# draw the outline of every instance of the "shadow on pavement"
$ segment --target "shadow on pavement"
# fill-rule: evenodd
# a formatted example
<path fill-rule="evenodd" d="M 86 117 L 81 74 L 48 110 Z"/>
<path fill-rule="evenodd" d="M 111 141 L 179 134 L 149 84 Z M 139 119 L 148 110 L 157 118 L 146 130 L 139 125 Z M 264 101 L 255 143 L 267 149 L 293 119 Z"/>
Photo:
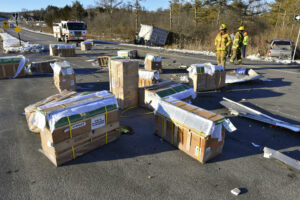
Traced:
<path fill-rule="evenodd" d="M 77 89 L 75 89 L 79 92 L 91 91 L 90 92 L 105 90 L 109 90 L 109 82 L 89 82 L 87 83 L 77 83 Z"/>

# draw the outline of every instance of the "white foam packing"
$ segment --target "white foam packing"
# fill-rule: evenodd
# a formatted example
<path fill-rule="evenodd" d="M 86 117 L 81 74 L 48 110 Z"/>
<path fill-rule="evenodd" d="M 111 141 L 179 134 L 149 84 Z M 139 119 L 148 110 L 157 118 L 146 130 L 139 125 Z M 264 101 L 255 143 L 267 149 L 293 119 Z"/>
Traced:
<path fill-rule="evenodd" d="M 159 74 L 158 70 L 157 72 L 142 70 L 139 70 L 139 77 L 145 79 L 149 79 L 153 80 L 154 79 L 158 80 L 159 78 Z"/>
<path fill-rule="evenodd" d="M 61 62 L 56 62 L 52 64 L 51 62 L 50 65 L 52 67 L 54 74 L 58 74 L 58 76 L 61 72 L 62 75 L 70 75 L 74 74 L 74 71 L 72 67 L 71 67 L 69 62 L 68 61 L 65 61 Z"/>
<path fill-rule="evenodd" d="M 204 63 L 202 64 L 192 64 L 187 70 L 190 74 L 195 75 L 193 74 L 197 74 L 197 68 L 199 67 L 203 67 L 204 69 L 204 73 L 211 75 L 215 75 L 213 74 L 217 71 L 224 71 L 224 67 L 222 66 L 213 65 L 212 63 Z"/>

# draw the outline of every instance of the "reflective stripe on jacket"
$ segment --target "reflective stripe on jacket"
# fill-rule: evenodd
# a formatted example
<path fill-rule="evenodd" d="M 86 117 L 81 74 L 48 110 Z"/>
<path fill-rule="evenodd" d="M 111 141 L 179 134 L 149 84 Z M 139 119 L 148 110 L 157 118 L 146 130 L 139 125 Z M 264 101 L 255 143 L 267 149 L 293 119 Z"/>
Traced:
<path fill-rule="evenodd" d="M 249 35 L 245 36 L 243 41 L 243 45 L 246 45 L 244 46 L 248 45 L 248 36 Z"/>
<path fill-rule="evenodd" d="M 226 33 L 222 35 L 220 34 L 222 33 L 218 33 L 217 37 L 215 39 L 215 44 L 217 52 L 219 50 L 221 50 L 226 51 L 228 46 L 231 44 L 231 40 L 230 36 Z"/>

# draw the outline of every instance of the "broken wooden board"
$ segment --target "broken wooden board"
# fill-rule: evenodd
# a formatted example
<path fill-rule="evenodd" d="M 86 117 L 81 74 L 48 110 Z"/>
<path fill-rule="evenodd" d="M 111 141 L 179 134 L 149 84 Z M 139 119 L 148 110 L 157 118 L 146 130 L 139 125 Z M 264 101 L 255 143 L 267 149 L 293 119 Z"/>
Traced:
<path fill-rule="evenodd" d="M 252 69 L 249 69 L 248 74 L 248 75 L 237 74 L 236 75 L 235 70 L 228 72 L 226 72 L 226 76 L 225 81 L 226 84 L 231 84 L 245 82 L 250 81 L 257 80 L 263 77 L 263 76 L 257 73 Z"/>
<path fill-rule="evenodd" d="M 241 104 L 233 101 L 229 99 L 223 97 L 223 101 L 220 102 L 220 104 L 227 108 L 233 113 L 240 116 L 249 118 L 255 120 L 265 123 L 284 128 L 291 130 L 295 132 L 300 132 L 300 126 L 298 125 L 291 124 L 287 122 L 277 119 L 262 113 L 258 111 Z"/>
<path fill-rule="evenodd" d="M 292 158 L 285 155 L 280 152 L 267 147 L 264 147 L 264 157 L 267 158 L 274 158 L 284 163 L 289 166 L 294 168 L 298 170 L 300 170 L 300 162 Z"/>

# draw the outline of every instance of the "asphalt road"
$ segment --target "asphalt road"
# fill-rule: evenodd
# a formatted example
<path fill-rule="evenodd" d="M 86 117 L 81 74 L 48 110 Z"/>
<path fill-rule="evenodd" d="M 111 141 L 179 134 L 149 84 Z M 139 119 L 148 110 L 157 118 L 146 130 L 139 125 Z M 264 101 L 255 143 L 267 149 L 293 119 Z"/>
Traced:
<path fill-rule="evenodd" d="M 262 148 L 266 146 L 281 151 L 293 158 L 300 160 L 300 134 L 239 117 L 231 117 L 232 121 L 238 130 L 233 133 L 227 133 L 223 153 L 206 164 L 202 165 L 185 154 L 169 145 L 153 134 L 154 130 L 153 116 L 135 116 L 145 110 L 141 109 L 129 111 L 130 118 L 121 119 L 121 123 L 131 126 L 136 133 L 132 135 L 122 135 L 118 141 L 105 146 L 57 168 L 38 150 L 41 148 L 39 135 L 29 132 L 24 114 L 24 108 L 28 105 L 56 93 L 51 75 L 33 75 L 25 78 L 0 80 L 0 128 L 0 145 L 2 149 L 0 159 L 1 166 L 0 173 L 0 199 L 256 199 L 286 199 L 295 200 L 300 199 L 300 173 L 277 161 L 264 158 Z M 193 104 L 226 115 L 227 111 L 219 103 L 223 96 L 236 101 L 243 101 L 254 108 L 292 123 L 299 124 L 300 120 L 299 92 L 300 65 L 287 65 L 245 60 L 243 67 L 253 68 L 264 76 L 268 81 L 261 80 L 242 84 L 228 86 L 224 90 L 204 93 L 199 93 Z M 117 45 L 97 44 L 93 50 L 87 53 L 76 50 L 77 57 L 67 58 L 75 69 L 77 75 L 78 91 L 94 91 L 108 89 L 108 75 L 107 71 L 96 66 L 94 59 L 100 55 L 116 55 L 116 51 L 120 49 L 130 49 L 130 47 Z M 216 62 L 214 57 L 173 53 L 142 48 L 137 48 L 141 57 L 148 52 L 159 54 L 163 57 L 163 66 L 164 70 L 160 77 L 165 80 L 172 79 L 176 80 L 187 73 L 178 66 L 207 62 Z M 40 43 L 45 44 L 56 43 L 54 38 L 22 30 L 22 38 L 32 43 Z M 32 61 L 51 59 L 47 52 L 38 54 L 24 54 Z M 230 190 L 237 187 L 244 188 L 245 193 L 237 197 L 231 195 Z M 259 145 L 259 149 L 253 146 L 252 142 Z M 227 66 L 231 70 L 237 66 Z"/>

